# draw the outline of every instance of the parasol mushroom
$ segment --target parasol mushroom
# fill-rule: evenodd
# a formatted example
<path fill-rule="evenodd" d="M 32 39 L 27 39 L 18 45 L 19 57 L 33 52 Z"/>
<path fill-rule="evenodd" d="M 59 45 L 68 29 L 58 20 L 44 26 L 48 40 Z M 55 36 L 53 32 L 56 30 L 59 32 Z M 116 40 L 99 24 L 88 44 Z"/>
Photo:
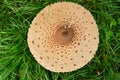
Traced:
<path fill-rule="evenodd" d="M 68 72 L 73 71 L 79 69 L 87 64 L 94 56 L 98 47 L 99 39 L 99 34 L 97 26 L 95 21 L 93 17 L 90 12 L 80 5 L 70 2 L 60 2 L 56 3 L 49 5 L 39 12 L 32 22 L 32 23 L 30 26 L 28 33 L 28 40 L 27 38 L 29 48 L 32 54 L 35 58 L 39 64 L 40 64 L 45 68 L 51 71 L 56 72 Z"/>

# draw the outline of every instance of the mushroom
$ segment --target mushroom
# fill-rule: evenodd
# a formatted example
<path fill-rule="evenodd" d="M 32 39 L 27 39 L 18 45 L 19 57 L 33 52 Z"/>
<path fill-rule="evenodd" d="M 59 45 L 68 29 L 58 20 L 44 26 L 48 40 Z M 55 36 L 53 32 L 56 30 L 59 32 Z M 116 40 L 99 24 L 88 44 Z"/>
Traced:
<path fill-rule="evenodd" d="M 56 3 L 49 5 L 39 12 L 32 22 L 32 23 L 30 26 L 28 33 L 28 40 L 27 38 L 29 48 L 32 54 L 39 64 L 41 65 L 48 70 L 55 72 L 68 72 L 73 71 L 79 69 L 87 64 L 94 56 L 97 50 L 99 41 L 99 34 L 97 26 L 95 21 L 93 17 L 90 12 L 80 5 L 70 2 L 60 2 Z"/>

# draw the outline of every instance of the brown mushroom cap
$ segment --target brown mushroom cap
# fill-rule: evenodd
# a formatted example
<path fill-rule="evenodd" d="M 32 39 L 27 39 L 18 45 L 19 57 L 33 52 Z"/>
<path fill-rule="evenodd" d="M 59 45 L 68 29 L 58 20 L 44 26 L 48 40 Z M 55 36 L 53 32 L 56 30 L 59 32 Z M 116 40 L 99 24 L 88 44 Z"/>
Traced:
<path fill-rule="evenodd" d="M 38 62 L 39 63 L 45 68 L 51 71 L 56 72 L 68 72 L 76 70 L 82 67 L 88 63 L 94 56 L 98 47 L 99 39 L 99 35 L 96 23 L 90 12 L 80 5 L 70 2 L 59 2 L 57 3 L 56 3 L 49 5 L 39 12 L 32 22 L 28 32 L 28 45 L 33 55 Z"/>

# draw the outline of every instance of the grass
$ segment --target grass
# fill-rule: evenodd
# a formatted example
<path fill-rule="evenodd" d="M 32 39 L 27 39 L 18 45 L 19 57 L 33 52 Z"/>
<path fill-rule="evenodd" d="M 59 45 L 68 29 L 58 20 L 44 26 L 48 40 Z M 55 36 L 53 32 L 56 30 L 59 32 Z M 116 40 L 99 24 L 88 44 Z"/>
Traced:
<path fill-rule="evenodd" d="M 66 1 L 70 1 L 75 2 L 82 5 L 87 9 L 90 10 L 94 17 L 98 25 L 99 31 L 100 33 L 99 38 L 100 36 L 100 41 L 98 50 L 95 56 L 92 60 L 92 61 L 82 68 L 76 71 L 71 72 L 67 73 L 57 73 L 51 72 L 45 69 L 37 63 L 31 54 L 27 45 L 27 34 L 29 26 L 31 22 L 38 12 L 48 5 L 55 2 L 59 2 L 61 0 L 1 0 L 0 3 L 0 80 L 120 80 L 120 5 L 120 0 L 63 0 Z"/>

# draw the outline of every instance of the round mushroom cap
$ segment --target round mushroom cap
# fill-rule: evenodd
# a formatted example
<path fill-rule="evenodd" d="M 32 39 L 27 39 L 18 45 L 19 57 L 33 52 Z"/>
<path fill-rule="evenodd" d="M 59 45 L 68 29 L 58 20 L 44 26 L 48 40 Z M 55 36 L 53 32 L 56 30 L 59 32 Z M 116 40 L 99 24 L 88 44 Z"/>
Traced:
<path fill-rule="evenodd" d="M 99 39 L 99 34 L 97 26 L 95 21 L 93 17 L 90 12 L 80 5 L 70 2 L 60 2 L 56 3 L 49 5 L 39 12 L 32 22 L 32 23 L 30 26 L 28 33 L 28 40 L 27 38 L 29 48 L 32 54 L 35 58 L 39 64 L 40 64 L 45 68 L 51 71 L 56 72 L 68 72 L 73 71 L 79 69 L 87 64 L 94 56 L 98 47 Z"/>

